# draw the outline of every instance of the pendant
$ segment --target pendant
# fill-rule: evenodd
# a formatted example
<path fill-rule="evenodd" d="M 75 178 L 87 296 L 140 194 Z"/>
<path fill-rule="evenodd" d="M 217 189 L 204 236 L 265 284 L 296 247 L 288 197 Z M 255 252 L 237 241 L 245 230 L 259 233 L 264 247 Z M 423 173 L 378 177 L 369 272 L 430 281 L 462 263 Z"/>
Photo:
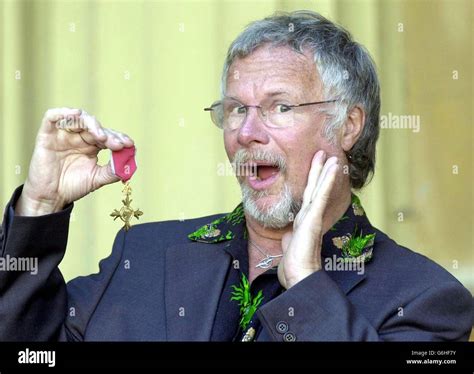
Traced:
<path fill-rule="evenodd" d="M 282 255 L 273 256 L 267 255 L 264 259 L 259 262 L 255 267 L 257 268 L 266 269 L 271 267 L 274 259 L 282 257 Z"/>
<path fill-rule="evenodd" d="M 114 209 L 110 216 L 114 217 L 114 221 L 119 217 L 124 223 L 123 230 L 128 231 L 131 227 L 130 219 L 134 218 L 138 219 L 144 213 L 138 209 L 134 210 L 131 206 L 132 199 L 130 197 L 132 190 L 129 182 L 126 182 L 124 187 L 122 191 L 125 195 L 125 197 L 122 201 L 123 205 L 120 210 Z"/>
<path fill-rule="evenodd" d="M 270 267 L 274 259 L 269 256 L 267 256 L 267 257 L 260 261 L 255 267 L 257 268 L 266 269 Z"/>

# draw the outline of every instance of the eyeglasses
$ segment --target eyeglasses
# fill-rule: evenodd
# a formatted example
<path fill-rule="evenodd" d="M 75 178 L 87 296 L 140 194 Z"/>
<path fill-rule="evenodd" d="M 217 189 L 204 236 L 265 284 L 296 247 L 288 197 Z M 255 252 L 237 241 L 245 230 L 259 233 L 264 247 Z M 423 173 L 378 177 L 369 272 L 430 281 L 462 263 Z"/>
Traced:
<path fill-rule="evenodd" d="M 298 115 L 308 106 L 335 102 L 338 100 L 331 100 L 305 103 L 292 105 L 275 102 L 265 105 L 245 105 L 234 99 L 230 98 L 226 98 L 212 104 L 209 108 L 204 108 L 204 111 L 210 111 L 212 122 L 218 127 L 227 130 L 235 130 L 241 127 L 247 117 L 250 108 L 255 108 L 258 112 L 262 120 L 267 127 L 276 128 L 284 128 L 293 126 Z"/>

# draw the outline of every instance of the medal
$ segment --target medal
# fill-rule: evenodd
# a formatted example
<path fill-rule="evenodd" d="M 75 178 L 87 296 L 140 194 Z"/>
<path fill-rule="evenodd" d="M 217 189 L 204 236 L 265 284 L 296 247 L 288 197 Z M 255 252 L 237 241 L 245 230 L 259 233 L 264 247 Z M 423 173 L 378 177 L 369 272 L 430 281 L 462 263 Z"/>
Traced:
<path fill-rule="evenodd" d="M 137 168 L 135 158 L 136 150 L 134 146 L 129 148 L 125 148 L 119 151 L 113 151 L 112 156 L 111 165 L 113 173 L 121 179 L 124 186 L 122 193 L 126 196 L 122 200 L 123 205 L 120 210 L 114 209 L 114 211 L 109 215 L 114 218 L 114 222 L 119 217 L 124 223 L 123 230 L 128 231 L 132 226 L 130 222 L 132 218 L 138 219 L 144 213 L 138 209 L 134 210 L 131 204 L 132 200 L 131 198 L 132 189 L 129 181 Z"/>

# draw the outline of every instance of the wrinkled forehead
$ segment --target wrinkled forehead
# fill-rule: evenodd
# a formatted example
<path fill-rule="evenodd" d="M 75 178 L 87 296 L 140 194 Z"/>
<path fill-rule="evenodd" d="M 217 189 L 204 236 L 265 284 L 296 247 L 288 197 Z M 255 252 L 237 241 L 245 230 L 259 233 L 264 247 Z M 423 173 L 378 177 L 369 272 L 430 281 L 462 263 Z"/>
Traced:
<path fill-rule="evenodd" d="M 321 84 L 315 62 L 311 53 L 306 50 L 302 53 L 297 52 L 286 46 L 277 46 L 265 45 L 258 48 L 246 57 L 235 59 L 229 69 L 226 86 L 226 95 L 245 101 L 258 101 L 277 96 L 286 96 L 290 99 L 316 99 L 321 96 Z"/>

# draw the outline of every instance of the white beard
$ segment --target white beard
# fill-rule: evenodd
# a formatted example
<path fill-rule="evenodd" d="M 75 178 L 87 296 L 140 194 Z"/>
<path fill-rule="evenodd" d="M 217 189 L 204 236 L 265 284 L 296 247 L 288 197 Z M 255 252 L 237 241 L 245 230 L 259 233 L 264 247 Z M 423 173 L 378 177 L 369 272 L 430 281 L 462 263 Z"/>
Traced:
<path fill-rule="evenodd" d="M 292 223 L 296 215 L 301 208 L 302 202 L 295 199 L 292 194 L 289 186 L 285 184 L 280 194 L 277 202 L 271 206 L 258 207 L 257 200 L 268 195 L 268 191 L 255 191 L 246 184 L 242 182 L 241 186 L 243 206 L 245 211 L 254 219 L 265 227 L 276 229 L 280 229 L 285 227 Z"/>

